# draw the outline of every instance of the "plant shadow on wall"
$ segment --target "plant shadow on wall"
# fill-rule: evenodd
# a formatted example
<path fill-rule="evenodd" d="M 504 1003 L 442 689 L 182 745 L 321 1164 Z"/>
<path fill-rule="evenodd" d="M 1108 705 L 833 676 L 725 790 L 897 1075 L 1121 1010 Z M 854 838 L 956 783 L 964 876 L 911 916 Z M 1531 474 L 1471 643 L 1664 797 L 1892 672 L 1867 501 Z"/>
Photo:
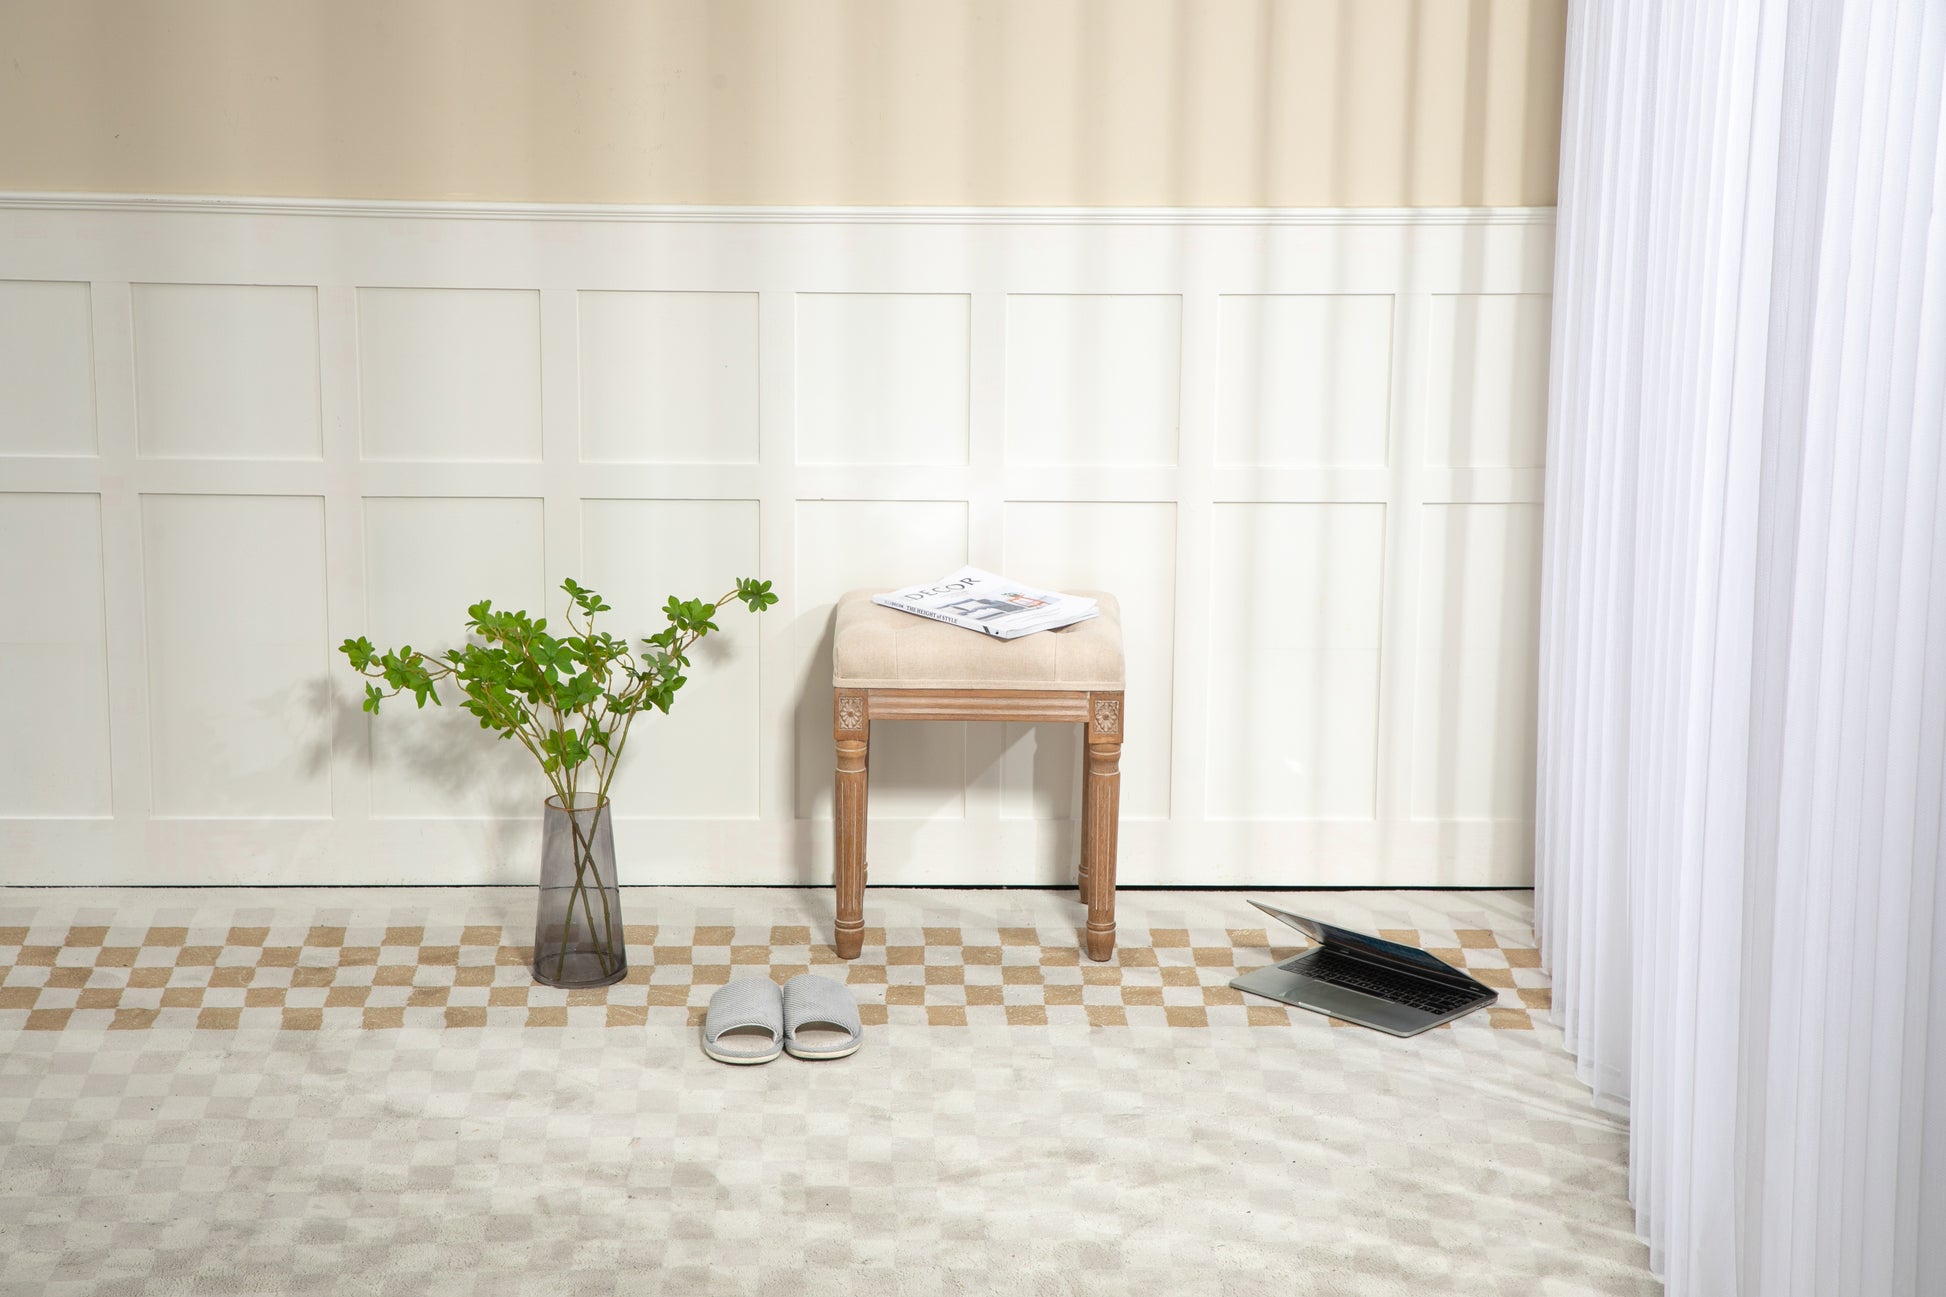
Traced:
<path fill-rule="evenodd" d="M 669 599 L 663 610 L 669 625 L 641 641 L 640 656 L 627 641 L 595 628 L 596 615 L 612 609 L 599 594 L 567 579 L 562 587 L 569 597 L 563 636 L 548 631 L 548 622 L 522 611 L 498 611 L 485 599 L 467 609 L 468 642 L 444 651 L 375 648 L 366 637 L 346 640 L 339 649 L 367 681 L 362 709 L 376 715 L 386 699 L 409 693 L 418 708 L 443 705 L 438 686 L 449 682 L 460 690 L 460 707 L 503 742 L 517 742 L 538 764 L 553 793 L 544 801 L 541 875 L 532 970 L 537 981 L 556 986 L 603 986 L 626 976 L 626 951 L 614 857 L 609 790 L 634 723 L 646 711 L 668 712 L 687 679 L 691 651 L 706 635 L 721 630 L 713 617 L 733 600 L 758 613 L 778 602 L 769 582 L 745 578 L 716 601 Z"/>
<path fill-rule="evenodd" d="M 470 728 L 458 714 L 448 714 L 408 731 L 403 727 L 389 728 L 381 751 L 366 745 L 360 755 L 366 773 L 374 778 L 392 777 L 401 787 L 409 785 L 413 795 L 435 799 L 439 806 L 463 807 L 462 814 L 482 817 L 477 821 L 488 840 L 487 859 L 498 861 L 511 858 L 534 820 L 528 794 L 510 786 L 513 765 L 507 754 L 483 743 L 453 743 L 455 735 Z M 303 749 L 304 773 L 315 776 L 328 771 L 334 756 L 334 735 L 356 734 L 363 727 L 369 710 L 362 695 L 325 676 L 305 687 L 306 712 L 327 718 L 320 735 Z"/>

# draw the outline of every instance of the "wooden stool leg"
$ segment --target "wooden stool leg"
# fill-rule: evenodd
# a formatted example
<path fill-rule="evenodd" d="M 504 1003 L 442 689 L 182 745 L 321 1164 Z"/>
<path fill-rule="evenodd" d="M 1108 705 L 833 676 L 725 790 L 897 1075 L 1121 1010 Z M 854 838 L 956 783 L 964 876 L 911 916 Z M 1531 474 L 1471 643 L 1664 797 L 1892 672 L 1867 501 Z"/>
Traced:
<path fill-rule="evenodd" d="M 863 938 L 863 898 L 866 862 L 869 724 L 864 693 L 839 691 L 834 702 L 834 731 L 836 747 L 834 822 L 836 916 L 833 945 L 839 958 L 854 959 L 861 953 Z"/>
<path fill-rule="evenodd" d="M 1081 895 L 1087 907 L 1086 949 L 1091 960 L 1104 961 L 1112 957 L 1115 941 L 1115 885 L 1120 773 L 1119 765 L 1122 743 L 1122 696 L 1115 694 L 1092 697 L 1085 758 Z"/>

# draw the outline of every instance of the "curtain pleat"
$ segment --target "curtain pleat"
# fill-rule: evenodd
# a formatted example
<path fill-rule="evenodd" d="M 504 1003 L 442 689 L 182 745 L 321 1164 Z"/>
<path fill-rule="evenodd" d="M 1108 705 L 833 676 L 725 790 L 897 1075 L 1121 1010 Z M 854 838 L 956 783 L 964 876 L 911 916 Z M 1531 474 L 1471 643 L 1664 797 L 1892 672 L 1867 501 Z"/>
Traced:
<path fill-rule="evenodd" d="M 1571 7 L 1564 102 L 1542 595 L 1536 913 L 1564 1037 L 1599 1104 L 1628 1114 L 1636 1221 L 1672 1294 L 1928 1294 L 1946 1292 L 1946 898 L 1936 876 L 1946 833 L 1946 140 L 1946 5 L 1934 0 L 1668 0 Z"/>

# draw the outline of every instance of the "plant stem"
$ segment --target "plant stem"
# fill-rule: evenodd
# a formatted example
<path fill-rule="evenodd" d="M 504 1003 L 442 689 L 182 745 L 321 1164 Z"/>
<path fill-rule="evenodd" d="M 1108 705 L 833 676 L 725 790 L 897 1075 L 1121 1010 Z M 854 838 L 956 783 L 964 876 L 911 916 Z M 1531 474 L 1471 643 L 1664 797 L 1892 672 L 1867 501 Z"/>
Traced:
<path fill-rule="evenodd" d="M 577 813 L 570 812 L 570 825 L 574 838 L 576 857 L 576 884 L 570 895 L 568 907 L 570 922 L 575 896 L 579 895 L 591 938 L 595 938 L 595 923 L 588 897 L 587 874 L 593 874 L 596 892 L 601 896 L 604 913 L 603 933 L 596 943 L 597 958 L 603 977 L 612 972 L 614 934 L 610 906 L 594 860 L 592 825 L 587 840 L 583 839 Z M 598 821 L 601 809 L 598 803 L 593 817 Z M 563 958 L 565 954 L 565 932 Z"/>
<path fill-rule="evenodd" d="M 602 973 L 605 977 L 614 971 L 615 941 L 612 909 L 594 859 L 593 844 L 603 811 L 608 804 L 603 790 L 598 789 L 585 844 L 581 840 L 578 814 L 571 814 L 571 824 L 575 829 L 577 848 L 585 848 L 585 854 L 577 854 L 577 882 L 583 886 L 582 901 L 592 938 L 594 933 L 594 919 L 588 903 L 585 882 L 581 877 L 580 862 L 585 860 L 588 871 L 594 874 L 595 889 L 601 900 L 603 911 L 603 926 L 598 948 Z M 571 806 L 577 793 L 578 772 L 570 769 L 567 780 Z"/>

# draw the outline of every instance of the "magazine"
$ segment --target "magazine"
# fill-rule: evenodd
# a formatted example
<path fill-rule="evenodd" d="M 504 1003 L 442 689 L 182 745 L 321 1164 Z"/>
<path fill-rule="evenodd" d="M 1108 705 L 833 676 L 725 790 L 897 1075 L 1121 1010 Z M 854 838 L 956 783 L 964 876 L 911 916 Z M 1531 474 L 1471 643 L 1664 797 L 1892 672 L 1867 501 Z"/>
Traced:
<path fill-rule="evenodd" d="M 1097 617 L 1098 610 L 1094 599 L 1040 590 L 970 566 L 962 568 L 939 581 L 872 596 L 875 603 L 1003 639 L 1012 639 L 1039 631 L 1056 629 Z"/>

